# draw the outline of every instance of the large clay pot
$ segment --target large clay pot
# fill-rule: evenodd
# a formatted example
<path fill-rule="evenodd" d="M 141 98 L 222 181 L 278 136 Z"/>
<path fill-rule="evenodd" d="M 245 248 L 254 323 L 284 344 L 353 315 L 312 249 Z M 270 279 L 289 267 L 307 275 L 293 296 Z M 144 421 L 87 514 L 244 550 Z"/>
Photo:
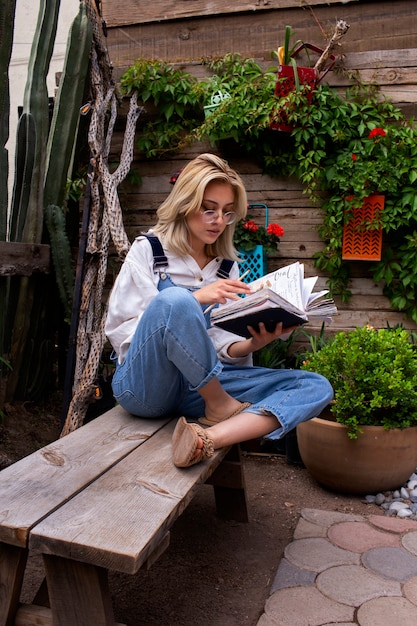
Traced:
<path fill-rule="evenodd" d="M 363 433 L 355 440 L 349 439 L 346 427 L 336 422 L 320 418 L 314 418 L 297 426 L 297 435 L 299 451 L 304 464 L 313 477 L 322 485 L 334 491 L 359 495 L 373 494 L 401 487 L 417 467 L 417 426 L 402 430 L 398 429 L 386 430 L 379 426 L 362 426 Z"/>

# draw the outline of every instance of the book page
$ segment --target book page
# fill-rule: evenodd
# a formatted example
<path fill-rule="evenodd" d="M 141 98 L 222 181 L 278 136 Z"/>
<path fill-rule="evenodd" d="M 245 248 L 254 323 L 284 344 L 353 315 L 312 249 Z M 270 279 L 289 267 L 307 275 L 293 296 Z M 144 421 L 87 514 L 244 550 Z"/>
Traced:
<path fill-rule="evenodd" d="M 249 284 L 255 291 L 262 288 L 267 287 L 271 289 L 280 295 L 286 300 L 296 306 L 299 310 L 304 311 L 308 300 L 308 295 L 306 301 L 303 300 L 304 265 L 296 262 L 266 275 Z M 314 284 L 309 291 L 310 295 Z"/>
<path fill-rule="evenodd" d="M 244 317 L 249 312 L 278 307 L 299 316 L 306 318 L 303 309 L 298 309 L 297 307 L 269 288 L 266 287 L 237 301 L 229 302 L 214 309 L 211 315 L 212 320 L 218 320 L 230 317 Z"/>

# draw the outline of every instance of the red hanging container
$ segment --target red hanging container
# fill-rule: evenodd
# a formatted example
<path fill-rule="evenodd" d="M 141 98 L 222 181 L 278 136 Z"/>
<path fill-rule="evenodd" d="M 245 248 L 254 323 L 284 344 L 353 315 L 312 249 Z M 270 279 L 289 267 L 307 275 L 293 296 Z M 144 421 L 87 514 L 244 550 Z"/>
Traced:
<path fill-rule="evenodd" d="M 301 85 L 310 87 L 307 93 L 307 100 L 310 105 L 313 97 L 313 91 L 324 77 L 333 67 L 336 59 L 333 55 L 329 55 L 330 62 L 324 70 L 320 73 L 313 67 L 296 66 L 300 86 Z M 280 98 L 284 97 L 296 89 L 296 83 L 293 65 L 280 65 L 277 76 L 278 78 L 275 89 L 275 95 Z M 279 121 L 274 121 L 270 124 L 272 129 L 284 132 L 291 132 L 294 127 L 288 124 L 286 115 L 283 107 L 279 112 Z M 291 56 L 293 58 L 304 49 L 313 51 L 321 55 L 323 50 L 309 43 L 302 43 L 296 48 Z"/>

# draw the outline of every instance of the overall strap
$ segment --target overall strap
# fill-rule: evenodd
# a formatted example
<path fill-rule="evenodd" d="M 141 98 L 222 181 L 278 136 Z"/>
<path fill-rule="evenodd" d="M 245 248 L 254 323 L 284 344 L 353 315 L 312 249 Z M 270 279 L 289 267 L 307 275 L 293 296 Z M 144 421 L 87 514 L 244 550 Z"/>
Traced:
<path fill-rule="evenodd" d="M 154 268 L 160 268 L 168 266 L 168 262 L 163 250 L 162 245 L 159 239 L 156 235 L 152 235 L 141 233 L 142 236 L 146 237 L 151 245 L 153 253 L 154 259 Z M 223 259 L 217 272 L 217 277 L 225 279 L 229 278 L 229 275 L 234 262 L 228 259 Z"/>
<path fill-rule="evenodd" d="M 232 260 L 227 259 L 223 259 L 217 272 L 217 277 L 225 279 L 229 278 L 229 275 L 232 267 L 234 263 Z"/>
<path fill-rule="evenodd" d="M 154 259 L 154 268 L 158 268 L 167 267 L 168 265 L 167 257 L 165 255 L 161 243 L 159 239 L 156 235 L 150 235 L 143 233 L 140 234 L 145 237 L 146 237 L 151 245 Z"/>

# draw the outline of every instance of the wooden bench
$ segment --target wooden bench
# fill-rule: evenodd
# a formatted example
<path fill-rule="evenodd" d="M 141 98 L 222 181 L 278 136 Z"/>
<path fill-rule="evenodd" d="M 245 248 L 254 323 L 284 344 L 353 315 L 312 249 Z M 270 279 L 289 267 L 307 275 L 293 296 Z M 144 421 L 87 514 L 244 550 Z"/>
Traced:
<path fill-rule="evenodd" d="M 115 620 L 107 583 L 108 570 L 134 574 L 142 567 L 149 567 L 169 545 L 169 529 L 189 504 L 199 485 L 208 481 L 214 485 L 217 511 L 223 517 L 247 522 L 246 498 L 239 446 L 218 450 L 211 459 L 187 469 L 178 469 L 172 464 L 171 440 L 175 419 L 146 420 L 133 417 L 117 406 L 81 428 L 26 457 L 0 472 L 0 626 L 115 626 Z M 42 552 L 46 579 L 31 605 L 20 605 L 21 590 L 28 555 L 31 550 Z"/>

